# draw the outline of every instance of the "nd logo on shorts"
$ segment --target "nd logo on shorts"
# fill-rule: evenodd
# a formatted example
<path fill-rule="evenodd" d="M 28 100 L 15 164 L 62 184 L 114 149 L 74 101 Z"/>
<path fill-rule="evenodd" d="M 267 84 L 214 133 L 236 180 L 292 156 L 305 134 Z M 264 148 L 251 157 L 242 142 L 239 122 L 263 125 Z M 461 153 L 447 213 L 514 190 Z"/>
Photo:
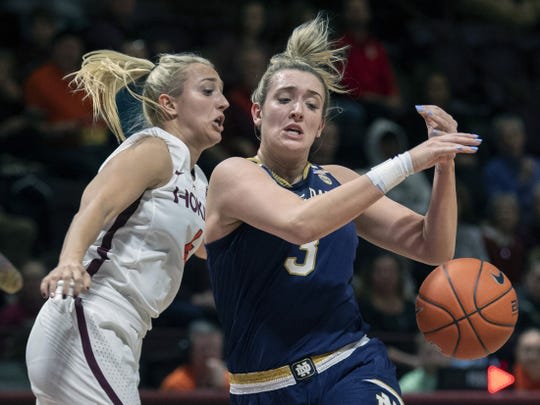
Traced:
<path fill-rule="evenodd" d="M 317 373 L 315 366 L 313 362 L 310 358 L 306 358 L 296 362 L 290 365 L 291 370 L 296 381 L 300 381 L 309 378 Z"/>

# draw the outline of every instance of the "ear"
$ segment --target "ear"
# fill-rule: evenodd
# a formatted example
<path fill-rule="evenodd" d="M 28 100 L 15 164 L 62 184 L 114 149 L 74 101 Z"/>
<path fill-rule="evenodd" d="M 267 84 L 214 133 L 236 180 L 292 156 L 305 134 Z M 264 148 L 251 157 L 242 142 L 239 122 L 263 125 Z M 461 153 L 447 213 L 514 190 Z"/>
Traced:
<path fill-rule="evenodd" d="M 325 126 L 326 121 L 324 120 L 322 120 L 317 132 L 316 138 L 319 138 L 320 137 Z"/>
<path fill-rule="evenodd" d="M 172 118 L 176 116 L 177 115 L 176 111 L 176 107 L 174 99 L 169 95 L 167 94 L 160 94 L 159 99 L 158 97 L 158 102 L 162 109 L 164 113 L 165 113 Z"/>
<path fill-rule="evenodd" d="M 253 103 L 251 109 L 252 118 L 255 126 L 256 127 L 260 128 L 262 120 L 262 110 L 260 104 L 256 103 Z"/>

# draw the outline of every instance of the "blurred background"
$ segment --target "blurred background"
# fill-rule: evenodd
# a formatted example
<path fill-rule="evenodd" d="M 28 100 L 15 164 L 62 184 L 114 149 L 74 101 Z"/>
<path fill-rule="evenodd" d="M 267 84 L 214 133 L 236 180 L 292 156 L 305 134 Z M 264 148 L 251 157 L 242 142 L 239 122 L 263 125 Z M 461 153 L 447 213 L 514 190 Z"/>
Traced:
<path fill-rule="evenodd" d="M 460 212 L 456 257 L 476 257 L 493 263 L 509 277 L 520 296 L 520 316 L 514 335 L 504 347 L 489 357 L 475 362 L 452 361 L 434 354 L 417 333 L 413 302 L 419 286 L 432 268 L 387 253 L 362 240 L 358 249 L 354 283 L 364 317 L 372 326 L 372 335 L 384 339 L 397 366 L 404 392 L 451 390 L 486 390 L 485 369 L 492 364 L 520 376 L 511 390 L 540 390 L 540 0 L 388 0 L 290 1 L 58 0 L 3 0 L 0 4 L 0 23 L 4 33 L 0 38 L 0 251 L 21 270 L 26 285 L 18 295 L 0 294 L 0 390 L 28 390 L 24 358 L 25 340 L 42 301 L 38 291 L 39 281 L 55 265 L 67 227 L 77 209 L 82 191 L 107 155 L 116 147 L 116 140 L 101 123 L 93 121 L 91 105 L 81 94 L 71 94 L 64 76 L 78 69 L 84 52 L 106 48 L 153 60 L 162 52 L 197 52 L 213 61 L 225 84 L 224 91 L 232 107 L 227 110 L 223 142 L 205 153 L 199 164 L 209 177 L 215 165 L 228 156 L 253 156 L 258 145 L 250 115 L 250 95 L 272 54 L 282 50 L 292 29 L 324 9 L 330 17 L 336 41 L 349 46 L 343 83 L 350 93 L 333 98 L 333 108 L 320 143 L 314 145 L 311 162 L 343 164 L 361 173 L 376 164 L 423 141 L 427 136 L 423 121 L 416 112 L 415 105 L 437 104 L 455 117 L 461 131 L 479 134 L 483 141 L 477 154 L 455 158 Z M 190 324 L 202 320 L 218 325 L 204 261 L 194 258 L 188 263 L 182 288 L 173 304 L 154 324 L 144 343 L 141 361 L 141 389 L 158 390 L 165 376 L 187 361 L 185 338 Z M 432 172 L 413 175 L 391 192 L 389 196 L 419 212 L 427 210 Z M 121 93 L 117 97 L 121 115 L 127 119 L 137 106 Z M 133 131 L 126 123 L 125 133 Z"/>

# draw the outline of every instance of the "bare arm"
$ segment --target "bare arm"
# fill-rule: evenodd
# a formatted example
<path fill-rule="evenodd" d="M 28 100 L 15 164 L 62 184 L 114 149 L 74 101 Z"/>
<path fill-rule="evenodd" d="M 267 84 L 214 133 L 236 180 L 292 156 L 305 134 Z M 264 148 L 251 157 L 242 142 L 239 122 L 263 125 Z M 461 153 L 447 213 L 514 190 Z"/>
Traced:
<path fill-rule="evenodd" d="M 452 221 L 453 214 L 443 220 L 440 224 L 436 223 L 437 214 L 442 210 L 436 209 L 428 213 L 424 217 L 387 198 L 371 207 L 356 221 L 359 235 L 374 244 L 414 260 L 429 264 L 437 265 L 444 261 L 449 260 L 453 256 L 455 241 L 455 225 Z M 445 229 L 444 222 L 448 222 L 449 226 Z M 434 205 L 433 200 L 430 209 Z"/>
<path fill-rule="evenodd" d="M 371 182 L 367 176 L 360 176 L 347 169 L 332 165 L 331 170 L 343 184 L 327 193 L 304 200 L 293 193 L 277 185 L 263 169 L 246 159 L 232 158 L 223 162 L 215 168 L 210 181 L 207 207 L 206 238 L 211 242 L 226 235 L 244 222 L 296 244 L 302 244 L 323 237 L 366 212 L 360 220 L 359 228 L 363 236 L 389 249 L 410 256 L 412 252 L 420 251 L 413 258 L 425 262 L 439 261 L 440 252 L 430 253 L 435 243 L 440 251 L 442 243 L 438 242 L 441 237 L 438 221 L 442 224 L 450 224 L 448 230 L 443 231 L 446 239 L 455 234 L 455 228 L 451 227 L 453 213 L 448 217 L 444 210 L 452 210 L 452 201 L 442 197 L 453 189 L 453 172 L 440 174 L 432 197 L 430 211 L 425 218 L 385 197 Z M 410 152 L 417 171 L 434 166 L 443 155 L 455 154 L 457 144 L 477 144 L 473 136 L 466 134 L 447 134 L 421 144 Z M 464 147 L 462 153 L 475 153 L 471 148 Z"/>
<path fill-rule="evenodd" d="M 435 174 L 429 208 L 424 217 L 386 198 L 371 207 L 356 221 L 359 234 L 367 240 L 377 245 L 409 258 L 429 264 L 437 265 L 453 257 L 455 248 L 455 240 L 457 229 L 457 204 L 455 184 L 454 163 L 453 159 L 456 153 L 449 153 L 435 159 Z M 457 132 L 457 124 L 448 114 L 427 114 L 427 110 L 420 113 L 426 121 L 429 138 L 428 143 L 438 144 L 446 142 L 447 135 L 442 130 Z M 474 153 L 475 149 L 467 148 L 457 149 L 456 152 Z M 410 151 L 413 158 L 417 151 L 418 147 Z M 469 145 L 475 146 L 480 143 L 476 141 Z M 347 175 L 341 179 L 347 181 Z M 433 111 L 438 112 L 436 107 Z"/>
<path fill-rule="evenodd" d="M 82 265 L 82 260 L 89 246 L 95 241 L 101 229 L 115 218 L 141 195 L 144 191 L 166 183 L 172 172 L 172 162 L 166 144 L 160 139 L 148 137 L 115 156 L 96 176 L 86 188 L 83 194 L 79 210 L 73 219 L 65 238 L 58 265 L 43 280 L 41 284 L 41 290 L 43 297 L 54 294 L 58 280 L 64 280 L 64 295 L 68 290 L 68 286 L 71 279 L 75 282 L 73 296 L 78 295 L 83 288 L 87 290 L 90 286 L 90 277 Z"/>
<path fill-rule="evenodd" d="M 360 236 L 376 245 L 417 261 L 436 265 L 453 257 L 457 224 L 457 208 L 453 167 L 453 162 L 452 166 L 448 165 L 441 169 L 437 168 L 428 212 L 423 216 L 388 198 L 384 197 L 369 207 L 356 220 L 357 231 Z M 338 166 L 329 166 L 328 168 L 340 182 L 346 182 L 354 180 L 359 175 L 349 170 Z"/>
<path fill-rule="evenodd" d="M 267 174 L 265 171 L 247 159 L 232 158 L 223 162 L 215 168 L 210 180 L 206 221 L 207 240 L 209 243 L 230 233 L 243 222 L 299 245 L 323 237 L 364 213 L 358 224 L 363 236 L 382 246 L 423 262 L 439 262 L 441 258 L 453 254 L 453 242 L 445 246 L 441 241 L 455 238 L 454 211 L 451 198 L 455 198 L 452 160 L 456 153 L 474 153 L 475 149 L 468 147 L 479 145 L 475 136 L 463 133 L 443 133 L 431 138 L 409 151 L 416 172 L 441 164 L 452 170 L 438 174 L 429 212 L 425 218 L 385 197 L 366 175 L 358 176 L 348 169 L 332 166 L 331 170 L 343 184 L 327 193 L 306 200 L 279 186 Z M 448 121 L 455 123 L 443 110 L 434 109 L 429 119 L 442 126 Z M 438 221 L 449 229 L 440 232 Z M 445 193 L 454 192 L 454 196 L 445 200 Z"/>
<path fill-rule="evenodd" d="M 239 158 L 231 158 L 221 163 L 214 169 L 210 181 L 207 203 L 206 237 L 208 242 L 221 238 L 244 222 L 296 244 L 302 244 L 322 237 L 350 221 L 366 208 L 382 197 L 382 194 L 365 175 L 356 181 L 348 183 L 325 194 L 304 200 L 292 192 L 281 187 L 261 168 L 252 162 Z"/>

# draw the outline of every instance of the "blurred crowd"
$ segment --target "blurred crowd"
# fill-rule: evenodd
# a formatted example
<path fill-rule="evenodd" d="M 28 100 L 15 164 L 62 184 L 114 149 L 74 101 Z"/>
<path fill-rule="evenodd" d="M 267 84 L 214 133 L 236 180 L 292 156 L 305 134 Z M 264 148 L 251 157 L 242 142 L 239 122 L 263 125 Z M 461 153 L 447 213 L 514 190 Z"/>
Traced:
<path fill-rule="evenodd" d="M 107 48 L 150 59 L 163 52 L 195 51 L 213 61 L 225 83 L 225 93 L 231 105 L 227 111 L 222 143 L 205 152 L 199 164 L 208 176 L 217 163 L 229 156 L 254 156 L 258 145 L 250 113 L 250 96 L 271 55 L 282 48 L 290 29 L 324 9 L 330 14 L 336 40 L 349 48 L 343 83 L 350 93 L 334 97 L 332 114 L 319 143 L 315 145 L 311 159 L 316 164 L 339 163 L 361 172 L 423 141 L 427 135 L 422 119 L 416 115 L 415 105 L 437 104 L 455 117 L 460 131 L 479 134 L 483 141 L 478 154 L 456 157 L 459 217 L 456 257 L 474 257 L 491 262 L 507 275 L 519 293 L 520 314 L 516 330 L 509 342 L 494 355 L 471 364 L 442 358 L 417 334 L 413 301 L 420 284 L 432 268 L 383 252 L 363 241 L 359 246 L 354 283 L 365 320 L 372 325 L 372 334 L 386 341 L 406 391 L 445 389 L 444 370 L 483 369 L 493 363 L 520 376 L 516 389 L 540 389 L 540 115 L 540 2 L 535 0 L 446 0 L 434 3 L 426 0 L 343 0 L 329 5 L 322 1 L 207 1 L 203 4 L 168 0 L 4 0 L 0 6 L 0 21 L 6 33 L 0 39 L 0 251 L 21 270 L 25 287 L 17 294 L 0 296 L 0 388 L 28 387 L 24 367 L 24 345 L 29 328 L 42 302 L 38 281 L 55 265 L 67 227 L 78 206 L 83 187 L 90 180 L 117 142 L 102 123 L 92 120 L 92 106 L 84 94 L 71 92 L 65 76 L 78 69 L 84 52 Z M 169 309 L 156 321 L 144 344 L 141 365 L 141 388 L 160 388 L 163 379 L 187 359 L 180 338 L 198 320 L 218 326 L 205 262 L 194 257 L 187 265 L 180 293 Z M 389 196 L 416 211 L 424 213 L 429 200 L 431 175 L 419 172 L 392 190 Z M 126 134 L 135 131 L 128 118 L 139 107 L 122 93 L 117 95 Z"/>

